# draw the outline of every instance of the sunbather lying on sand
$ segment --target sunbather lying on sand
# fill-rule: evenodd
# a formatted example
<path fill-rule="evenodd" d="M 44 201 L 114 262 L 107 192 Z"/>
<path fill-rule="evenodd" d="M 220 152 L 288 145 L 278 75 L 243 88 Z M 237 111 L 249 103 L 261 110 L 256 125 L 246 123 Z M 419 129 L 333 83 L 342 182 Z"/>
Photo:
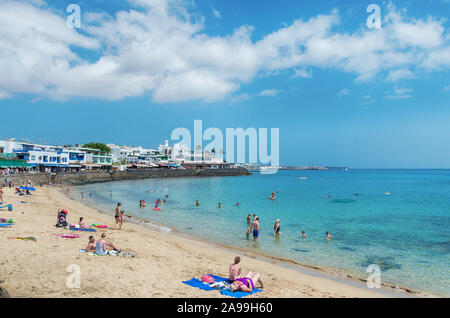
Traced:
<path fill-rule="evenodd" d="M 235 291 L 252 292 L 255 287 L 253 282 L 259 282 L 261 286 L 262 289 L 263 285 L 262 276 L 260 273 L 254 273 L 250 272 L 243 278 L 238 278 L 230 285 L 229 289 L 233 292 Z"/>

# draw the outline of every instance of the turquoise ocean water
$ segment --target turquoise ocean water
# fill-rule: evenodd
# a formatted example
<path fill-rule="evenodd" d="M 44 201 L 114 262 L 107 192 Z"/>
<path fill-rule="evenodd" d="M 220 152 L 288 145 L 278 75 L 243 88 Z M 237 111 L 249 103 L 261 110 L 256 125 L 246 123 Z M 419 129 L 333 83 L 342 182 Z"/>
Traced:
<path fill-rule="evenodd" d="M 326 171 L 280 171 L 272 176 L 255 173 L 251 176 L 232 177 L 151 179 L 102 183 L 85 186 L 76 190 L 85 192 L 85 200 L 113 211 L 116 203 L 120 201 L 127 213 L 169 226 L 186 233 L 218 243 L 253 250 L 303 263 L 342 270 L 363 277 L 367 277 L 366 269 L 369 264 L 378 264 L 381 269 L 381 281 L 420 291 L 450 297 L 450 170 L 330 170 Z M 246 218 L 249 213 L 259 215 L 262 231 L 258 242 L 246 238 Z M 170 196 L 160 212 L 153 212 L 153 202 L 159 198 L 163 200 L 166 194 Z M 278 217 L 281 221 L 281 238 L 273 238 L 273 224 Z M 269 193 L 279 191 L 276 201 L 267 200 Z M 140 199 L 147 200 L 147 208 L 141 209 L 138 204 Z M 325 240 L 325 231 L 329 231 L 333 237 L 332 241 Z M 306 231 L 307 239 L 301 239 L 301 230 Z M 199 200 L 201 205 L 196 208 L 194 200 Z M 88 192 L 93 192 L 93 199 L 88 199 Z M 217 208 L 220 201 L 223 208 Z M 304 176 L 307 180 L 298 180 Z M 145 192 L 150 188 L 152 193 Z M 234 206 L 239 201 L 239 207 Z"/>

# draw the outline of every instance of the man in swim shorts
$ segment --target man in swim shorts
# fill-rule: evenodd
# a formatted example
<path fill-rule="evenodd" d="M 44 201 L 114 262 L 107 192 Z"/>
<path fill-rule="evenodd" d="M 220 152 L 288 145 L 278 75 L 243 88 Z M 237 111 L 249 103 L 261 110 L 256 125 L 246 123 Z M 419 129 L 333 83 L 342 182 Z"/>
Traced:
<path fill-rule="evenodd" d="M 259 217 L 256 217 L 255 221 L 252 224 L 253 232 L 253 236 L 254 240 L 257 240 L 259 235 L 260 230 L 259 221 Z"/>

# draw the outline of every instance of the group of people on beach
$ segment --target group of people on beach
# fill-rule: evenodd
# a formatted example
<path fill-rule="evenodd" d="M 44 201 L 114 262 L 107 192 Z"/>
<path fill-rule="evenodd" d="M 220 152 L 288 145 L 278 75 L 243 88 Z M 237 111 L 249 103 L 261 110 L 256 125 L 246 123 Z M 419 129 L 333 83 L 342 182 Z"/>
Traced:
<path fill-rule="evenodd" d="M 240 256 L 235 256 L 234 263 L 230 264 L 229 269 L 229 281 L 230 285 L 229 289 L 234 292 L 235 291 L 252 292 L 255 287 L 255 283 L 259 283 L 260 287 L 263 288 L 264 286 L 262 274 L 258 273 L 254 273 L 250 271 L 248 274 L 242 277 L 242 270 L 239 264 L 241 260 Z"/>
<path fill-rule="evenodd" d="M 112 242 L 106 240 L 106 233 L 102 233 L 100 238 L 96 241 L 94 237 L 95 236 L 91 236 L 90 235 L 88 244 L 86 248 L 86 252 L 90 253 L 94 253 L 98 255 L 106 255 L 108 254 L 107 250 L 113 250 L 118 251 L 118 247 L 117 249 Z"/>

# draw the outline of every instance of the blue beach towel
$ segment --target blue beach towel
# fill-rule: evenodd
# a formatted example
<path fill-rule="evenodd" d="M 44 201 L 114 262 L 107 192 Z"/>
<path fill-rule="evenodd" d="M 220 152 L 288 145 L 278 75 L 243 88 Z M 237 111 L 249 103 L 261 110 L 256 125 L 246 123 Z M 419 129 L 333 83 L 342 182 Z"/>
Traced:
<path fill-rule="evenodd" d="M 98 231 L 94 229 L 90 229 L 78 228 L 71 227 L 70 230 L 73 231 L 81 231 L 92 232 L 96 232 Z"/>
<path fill-rule="evenodd" d="M 0 228 L 3 227 L 7 227 L 12 226 L 15 224 L 11 223 L 0 223 Z"/>
<path fill-rule="evenodd" d="M 184 281 L 182 282 L 192 287 L 194 287 L 207 291 L 215 290 L 212 288 L 207 284 L 203 284 L 203 282 L 196 278 L 191 278 L 193 279 L 186 281 Z"/>
<path fill-rule="evenodd" d="M 258 292 L 262 292 L 263 290 L 258 289 L 254 288 L 252 292 L 240 292 L 242 291 L 231 292 L 226 288 L 220 291 L 222 295 L 233 297 L 236 298 L 241 298 Z M 196 278 L 192 278 L 192 279 L 187 281 L 183 281 L 183 283 L 187 284 L 187 285 L 201 289 L 206 291 L 217 290 L 217 289 L 212 288 L 207 284 L 205 284 L 200 280 Z M 228 283 L 228 280 L 229 279 L 214 275 L 210 274 L 214 279 L 215 282 L 223 282 Z"/>
<path fill-rule="evenodd" d="M 264 290 L 257 289 L 255 288 L 251 291 L 253 292 L 245 292 L 239 291 L 231 292 L 230 290 L 226 289 L 222 290 L 221 293 L 223 295 L 232 297 L 236 298 L 240 298 L 251 295 L 258 292 L 262 292 Z"/>
<path fill-rule="evenodd" d="M 9 211 L 12 211 L 13 210 L 13 206 L 10 204 L 6 204 L 8 205 L 0 205 L 0 208 L 8 208 Z"/>

